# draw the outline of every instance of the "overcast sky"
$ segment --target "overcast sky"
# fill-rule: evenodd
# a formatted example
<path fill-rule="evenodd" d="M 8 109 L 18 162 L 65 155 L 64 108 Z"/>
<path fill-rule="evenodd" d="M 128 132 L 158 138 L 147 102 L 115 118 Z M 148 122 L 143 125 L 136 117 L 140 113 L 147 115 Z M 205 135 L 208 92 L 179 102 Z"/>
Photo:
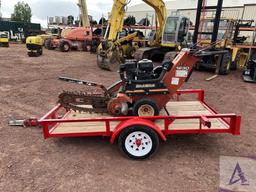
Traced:
<path fill-rule="evenodd" d="M 24 2 L 29 4 L 32 10 L 32 22 L 40 23 L 44 26 L 46 26 L 47 22 L 46 20 L 47 16 L 67 16 L 69 15 L 78 16 L 79 11 L 77 5 L 78 0 L 23 0 Z M 108 12 L 110 12 L 113 2 L 113 0 L 86 0 L 89 14 L 91 15 L 98 21 L 103 13 L 106 17 Z M 0 0 L 2 3 L 1 12 L 3 17 L 10 17 L 11 13 L 13 13 L 14 5 L 20 0 Z M 133 1 L 129 4 L 132 5 L 143 2 L 140 0 L 131 0 Z"/>
<path fill-rule="evenodd" d="M 47 16 L 65 16 L 72 15 L 76 17 L 78 16 L 79 12 L 77 4 L 78 0 L 23 0 L 24 2 L 29 4 L 32 10 L 32 22 L 41 23 L 45 28 L 47 25 Z M 86 0 L 89 14 L 91 15 L 98 21 L 102 14 L 107 18 L 107 13 L 111 11 L 112 3 L 113 5 L 113 0 Z M 13 13 L 14 5 L 20 0 L 0 0 L 2 5 L 1 12 L 3 17 L 10 17 L 11 13 Z M 225 0 L 232 2 L 238 2 L 242 4 L 249 3 L 255 3 L 256 0 Z M 129 6 L 144 2 L 141 0 L 131 0 Z M 211 1 L 213 0 L 208 0 Z"/>

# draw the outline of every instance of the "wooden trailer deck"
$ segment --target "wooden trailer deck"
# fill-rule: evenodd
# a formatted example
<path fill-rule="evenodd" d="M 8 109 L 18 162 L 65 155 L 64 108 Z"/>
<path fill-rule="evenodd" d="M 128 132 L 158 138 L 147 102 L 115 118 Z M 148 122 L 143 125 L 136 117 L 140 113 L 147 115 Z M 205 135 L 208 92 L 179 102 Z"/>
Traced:
<path fill-rule="evenodd" d="M 50 134 L 89 133 L 98 132 L 106 132 L 106 121 L 87 121 L 85 122 L 71 122 L 59 123 L 49 130 Z M 206 106 L 203 102 L 199 101 L 172 101 L 167 104 L 166 108 L 170 116 L 187 116 L 194 115 L 192 116 L 199 115 L 214 115 L 215 113 Z M 189 119 L 175 119 L 174 122 L 169 125 L 168 130 L 200 130 L 200 120 L 195 118 L 191 118 Z M 80 113 L 71 111 L 63 118 L 68 119 L 74 119 L 93 118 L 112 117 L 107 114 L 85 113 Z M 220 118 L 214 118 L 210 119 L 211 123 L 211 128 L 206 127 L 202 126 L 201 128 L 202 130 L 207 129 L 216 129 L 214 130 L 222 129 L 229 129 L 229 126 Z M 154 122 L 162 131 L 165 128 L 164 123 L 164 119 L 161 119 Z M 112 132 L 115 128 L 121 121 L 121 120 L 117 121 L 110 121 L 110 131 Z M 160 116 L 168 116 L 165 110 L 162 110 Z"/>
<path fill-rule="evenodd" d="M 218 113 L 207 104 L 204 101 L 204 90 L 177 90 L 177 101 L 170 101 L 158 116 L 141 117 L 135 116 L 123 116 L 113 117 L 107 114 L 87 113 L 80 113 L 65 109 L 61 104 L 58 104 L 37 121 L 42 126 L 45 139 L 50 138 L 78 137 L 97 136 L 105 136 L 110 138 L 110 143 L 112 144 L 118 140 L 120 147 L 124 153 L 133 158 L 145 158 L 154 150 L 152 146 L 155 145 L 156 150 L 159 142 L 153 142 L 153 140 L 160 139 L 166 142 L 167 138 L 166 135 L 181 134 L 198 134 L 221 133 L 228 133 L 234 135 L 240 135 L 241 116 L 232 113 L 228 114 L 222 114 Z M 188 94 L 193 94 L 198 97 L 196 101 L 180 101 L 181 95 L 185 95 Z M 152 140 L 152 145 L 151 142 L 145 143 Z"/>

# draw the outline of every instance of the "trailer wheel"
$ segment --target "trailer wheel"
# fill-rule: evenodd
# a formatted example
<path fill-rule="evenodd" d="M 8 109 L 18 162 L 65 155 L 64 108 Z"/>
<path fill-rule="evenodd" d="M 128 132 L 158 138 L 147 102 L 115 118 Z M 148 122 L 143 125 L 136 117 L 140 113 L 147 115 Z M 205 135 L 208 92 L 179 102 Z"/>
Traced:
<path fill-rule="evenodd" d="M 223 54 L 220 66 L 219 73 L 221 75 L 225 75 L 229 73 L 230 72 L 231 60 L 231 54 L 232 53 L 228 52 L 224 54 Z"/>
<path fill-rule="evenodd" d="M 133 107 L 133 114 L 136 116 L 154 116 L 159 115 L 159 108 L 155 102 L 155 101 L 152 100 L 147 98 L 143 98 L 145 99 L 141 99 L 136 102 L 135 103 Z"/>
<path fill-rule="evenodd" d="M 60 51 L 64 52 L 68 52 L 70 50 L 70 46 L 68 42 L 62 41 L 60 41 L 59 46 Z"/>
<path fill-rule="evenodd" d="M 149 157 L 154 154 L 157 150 L 159 145 L 159 140 L 158 136 L 156 132 L 150 128 L 145 126 L 134 126 L 127 128 L 122 131 L 119 136 L 118 143 L 120 149 L 124 154 L 133 159 L 144 159 Z"/>

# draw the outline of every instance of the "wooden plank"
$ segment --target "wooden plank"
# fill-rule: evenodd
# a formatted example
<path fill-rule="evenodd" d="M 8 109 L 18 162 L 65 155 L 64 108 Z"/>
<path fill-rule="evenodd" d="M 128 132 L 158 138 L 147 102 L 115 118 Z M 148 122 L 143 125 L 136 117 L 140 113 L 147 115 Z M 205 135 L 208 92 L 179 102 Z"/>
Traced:
<path fill-rule="evenodd" d="M 211 115 L 212 113 L 202 105 L 202 103 L 198 101 L 183 101 L 181 102 L 169 102 L 166 108 L 167 108 L 168 111 L 170 115 Z M 167 127 L 171 130 L 176 130 L 195 129 L 199 129 L 199 123 L 200 123 L 199 119 L 177 119 L 171 124 Z M 212 126 L 212 128 L 217 129 L 223 129 L 228 128 L 227 126 L 220 121 L 220 119 L 210 119 Z M 208 127 L 203 127 L 203 129 L 208 129 Z"/>
<path fill-rule="evenodd" d="M 218 77 L 218 74 L 216 74 L 207 78 L 206 77 L 206 81 L 210 81 Z"/>
<path fill-rule="evenodd" d="M 90 132 L 99 132 L 106 131 L 106 129 L 105 122 L 77 122 L 75 123 L 61 123 L 57 128 L 52 131 L 52 133 L 73 133 Z M 111 122 L 110 126 L 110 130 L 113 131 L 114 129 L 120 122 Z"/>
<path fill-rule="evenodd" d="M 188 130 L 186 129 L 194 130 L 198 130 L 199 128 L 199 123 L 194 123 L 196 124 L 191 123 L 189 124 L 173 124 L 168 127 L 171 130 Z M 227 127 L 223 124 L 220 123 L 216 124 L 212 124 L 211 128 L 206 127 L 202 126 L 203 131 L 205 129 L 215 129 L 213 130 L 220 129 L 227 129 Z"/>
<path fill-rule="evenodd" d="M 169 106 L 165 108 L 170 112 L 175 111 L 206 111 L 206 109 L 200 106 L 179 106 L 171 107 Z"/>
<path fill-rule="evenodd" d="M 93 113 L 79 112 L 71 111 L 67 116 L 66 118 L 69 119 L 74 119 L 85 118 L 89 118 L 102 117 L 102 116 L 106 117 L 110 117 L 110 115 L 106 113 Z"/>
<path fill-rule="evenodd" d="M 166 108 L 167 108 L 168 111 L 170 115 L 209 115 L 212 113 L 206 109 L 201 103 L 201 102 L 196 101 L 196 102 L 185 101 L 187 102 L 169 102 Z"/>
<path fill-rule="evenodd" d="M 105 121 L 96 121 L 92 122 L 88 121 L 90 122 L 82 122 L 64 123 L 60 123 L 60 124 L 57 128 L 52 131 L 53 134 L 68 133 L 72 133 L 91 132 L 99 132 L 106 131 L 106 128 Z M 77 112 L 71 111 L 66 117 L 66 119 L 72 119 L 89 118 L 102 117 L 102 116 L 106 117 L 110 117 L 111 116 L 107 114 L 95 113 Z M 113 131 L 116 126 L 117 125 L 121 122 L 119 121 L 114 121 L 110 123 L 110 130 Z"/>
<path fill-rule="evenodd" d="M 62 126 L 63 124 L 60 125 L 51 132 L 52 134 L 56 134 L 73 133 L 78 133 L 89 132 L 87 133 L 94 132 L 99 132 L 106 131 L 106 128 L 102 126 L 91 127 L 85 126 L 78 127 L 77 124 L 73 123 L 75 124 L 69 124 L 69 126 L 64 127 Z"/>
<path fill-rule="evenodd" d="M 166 108 L 169 112 L 169 110 L 172 111 L 204 111 L 205 109 L 204 107 L 200 105 L 201 106 L 167 106 Z"/>
<path fill-rule="evenodd" d="M 180 116 L 183 115 L 211 115 L 212 113 L 206 110 L 207 111 L 202 111 L 204 110 L 200 111 L 171 111 L 169 112 L 171 116 L 172 115 Z"/>
<path fill-rule="evenodd" d="M 168 102 L 166 106 L 168 107 L 169 106 L 192 106 L 190 105 L 194 106 L 192 105 L 198 105 L 196 106 L 201 105 L 201 102 L 199 101 L 171 101 L 169 102 Z"/>
<path fill-rule="evenodd" d="M 167 103 L 166 107 L 170 115 L 209 115 L 212 113 L 206 109 L 201 102 L 197 101 L 172 101 Z M 106 131 L 106 126 L 104 121 L 95 121 L 93 122 L 87 122 L 65 123 L 60 123 L 52 132 L 53 134 L 70 133 L 76 133 L 89 132 L 87 133 L 96 132 L 102 132 Z M 199 129 L 199 119 L 178 119 L 168 126 L 170 130 L 174 130 Z M 93 118 L 98 117 L 111 117 L 107 114 L 93 113 L 83 113 L 85 112 L 78 113 L 73 111 L 67 115 L 67 119 Z M 212 128 L 217 129 L 223 129 L 228 128 L 221 121 L 220 119 L 210 119 L 212 124 Z M 156 120 L 155 123 L 162 131 L 164 128 L 164 120 Z M 113 131 L 120 121 L 110 121 L 110 131 Z M 167 115 L 164 109 L 159 113 L 162 115 Z M 204 127 L 202 129 L 208 129 L 210 128 Z"/>

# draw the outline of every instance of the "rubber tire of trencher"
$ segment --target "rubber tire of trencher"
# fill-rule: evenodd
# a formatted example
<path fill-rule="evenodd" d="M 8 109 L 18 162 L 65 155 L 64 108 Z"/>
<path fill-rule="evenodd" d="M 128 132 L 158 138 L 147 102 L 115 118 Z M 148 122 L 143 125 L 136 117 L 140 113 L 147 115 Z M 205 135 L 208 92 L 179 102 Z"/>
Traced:
<path fill-rule="evenodd" d="M 147 104 L 153 107 L 154 111 L 154 116 L 160 115 L 159 114 L 160 111 L 158 105 L 151 99 L 147 98 L 143 98 L 135 102 L 134 106 L 133 107 L 133 115 L 135 116 L 139 116 L 138 114 L 138 110 L 141 105 Z"/>
<path fill-rule="evenodd" d="M 146 126 L 138 125 L 133 125 L 135 126 L 128 127 L 123 130 L 120 134 L 118 138 L 118 145 L 121 152 L 125 155 L 132 159 L 139 160 L 145 159 L 148 158 L 154 154 L 157 150 L 159 146 L 159 138 L 156 132 L 151 128 Z M 131 154 L 126 150 L 125 145 L 125 140 L 128 135 L 133 132 L 136 132 L 134 131 L 139 131 L 147 133 L 150 137 L 152 141 L 152 148 L 150 151 L 150 152 L 143 156 L 138 157 Z"/>

